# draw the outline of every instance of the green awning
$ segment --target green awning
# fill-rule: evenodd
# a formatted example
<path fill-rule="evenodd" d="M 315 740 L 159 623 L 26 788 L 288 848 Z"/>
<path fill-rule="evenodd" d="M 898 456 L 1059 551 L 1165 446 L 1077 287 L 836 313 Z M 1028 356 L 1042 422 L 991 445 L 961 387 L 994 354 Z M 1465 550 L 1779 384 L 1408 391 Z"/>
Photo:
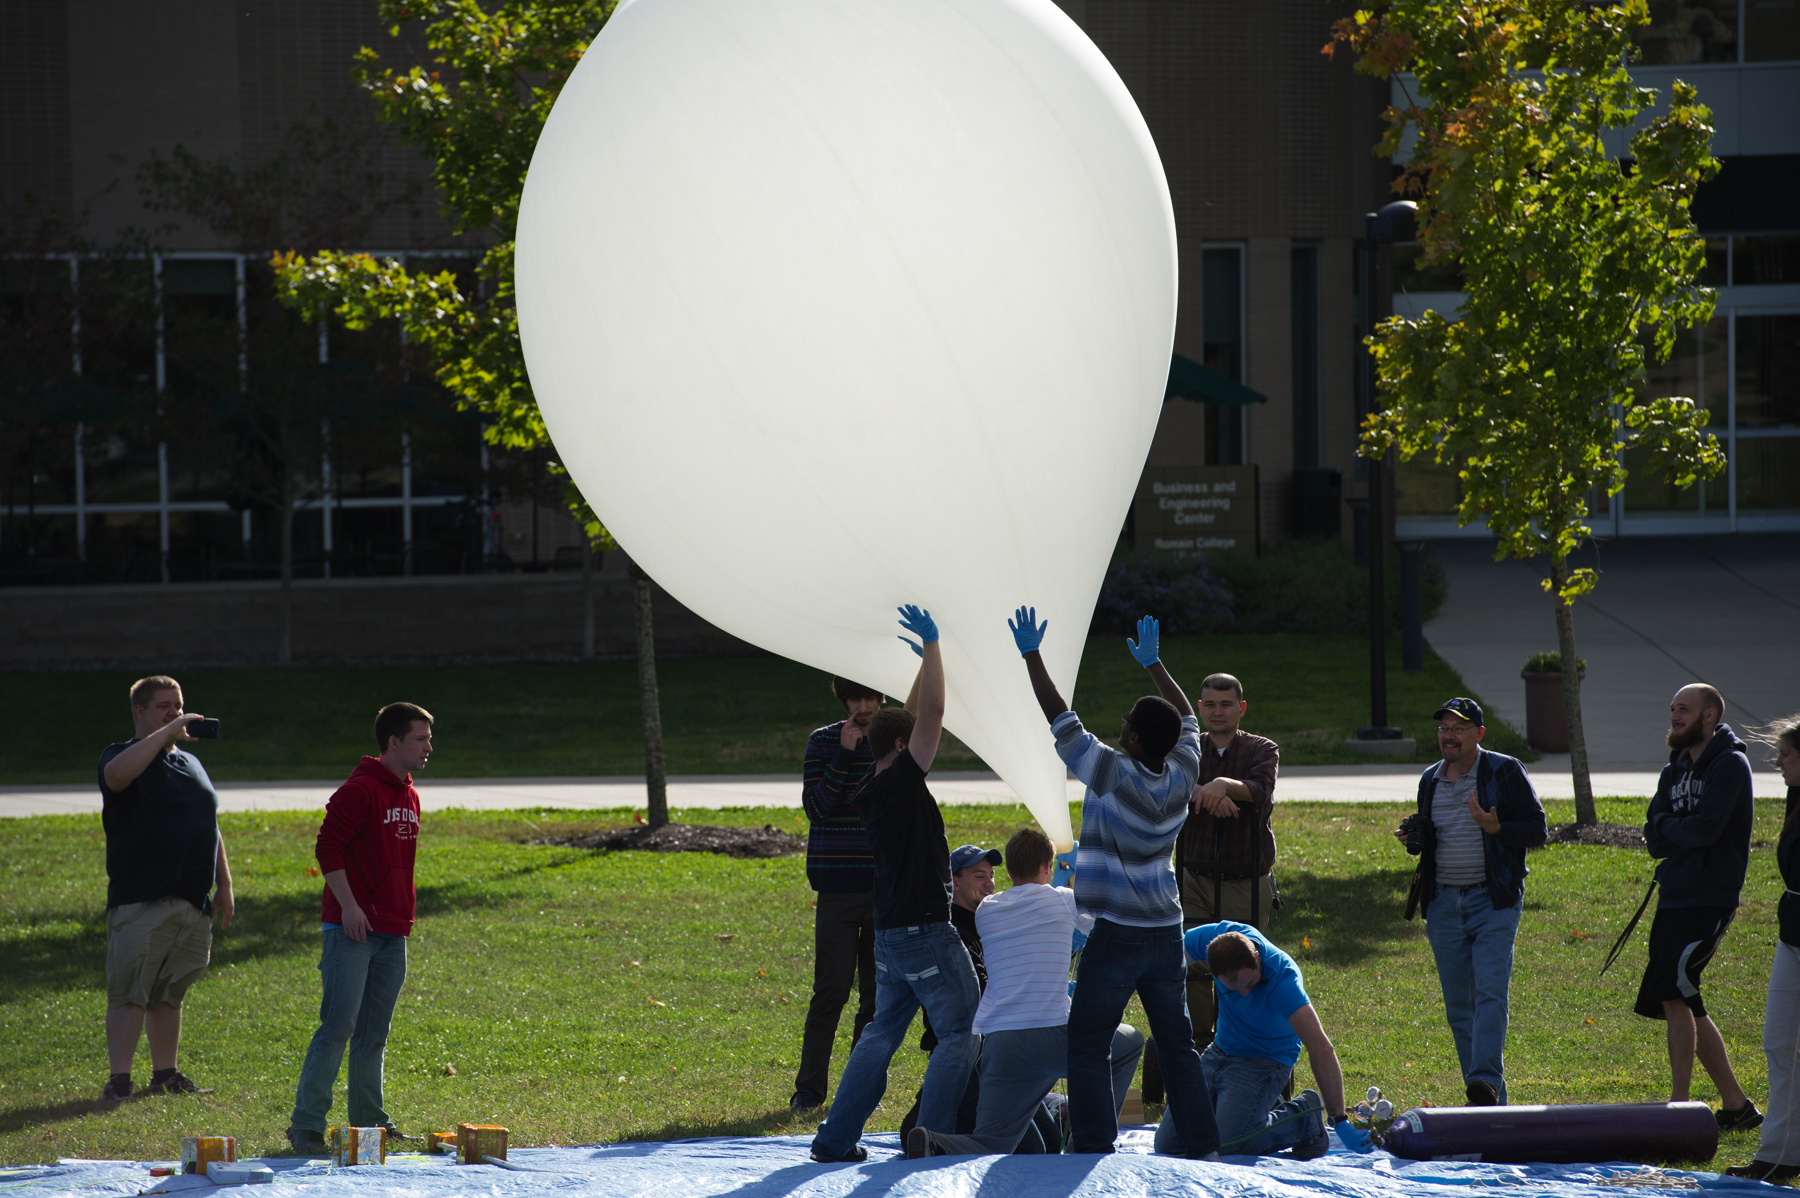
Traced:
<path fill-rule="evenodd" d="M 1164 399 L 1177 397 L 1200 403 L 1240 406 L 1267 402 L 1268 397 L 1179 354 L 1174 353 Z"/>

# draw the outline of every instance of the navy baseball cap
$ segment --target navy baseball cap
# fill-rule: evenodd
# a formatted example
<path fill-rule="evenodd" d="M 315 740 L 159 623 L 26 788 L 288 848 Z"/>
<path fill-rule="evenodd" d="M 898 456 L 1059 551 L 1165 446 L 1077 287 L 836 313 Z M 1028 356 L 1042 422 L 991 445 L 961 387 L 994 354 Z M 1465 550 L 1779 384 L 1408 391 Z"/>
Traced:
<path fill-rule="evenodd" d="M 997 849 L 983 849 L 973 844 L 965 844 L 952 851 L 950 862 L 953 873 L 958 872 L 984 859 L 994 866 L 999 866 L 1003 859 L 1001 851 Z"/>
<path fill-rule="evenodd" d="M 1455 697 L 1445 702 L 1434 714 L 1433 719 L 1437 720 L 1449 713 L 1477 727 L 1485 727 L 1482 707 L 1474 700 L 1467 697 Z"/>

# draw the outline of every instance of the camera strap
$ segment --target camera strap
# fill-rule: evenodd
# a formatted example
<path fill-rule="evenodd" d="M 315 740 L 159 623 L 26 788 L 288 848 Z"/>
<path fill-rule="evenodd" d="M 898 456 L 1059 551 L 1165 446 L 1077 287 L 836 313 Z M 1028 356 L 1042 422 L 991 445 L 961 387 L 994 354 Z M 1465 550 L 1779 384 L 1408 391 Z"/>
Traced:
<path fill-rule="evenodd" d="M 1629 922 L 1612 947 L 1600 971 L 1601 977 L 1616 960 L 1633 933 L 1649 903 L 1657 885 L 1657 880 L 1653 878 L 1643 900 Z"/>

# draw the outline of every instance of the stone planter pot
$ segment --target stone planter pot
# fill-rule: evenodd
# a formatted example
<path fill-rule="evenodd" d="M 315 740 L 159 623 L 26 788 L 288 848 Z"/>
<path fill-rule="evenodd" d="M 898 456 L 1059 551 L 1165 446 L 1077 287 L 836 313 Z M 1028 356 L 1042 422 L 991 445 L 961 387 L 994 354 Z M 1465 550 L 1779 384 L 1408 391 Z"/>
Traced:
<path fill-rule="evenodd" d="M 1569 751 L 1567 709 L 1563 692 L 1563 677 L 1561 672 L 1542 672 L 1522 671 L 1521 676 L 1525 683 L 1527 738 L 1530 745 L 1539 751 L 1561 753 Z M 1583 671 L 1578 677 L 1578 685 L 1585 676 Z"/>

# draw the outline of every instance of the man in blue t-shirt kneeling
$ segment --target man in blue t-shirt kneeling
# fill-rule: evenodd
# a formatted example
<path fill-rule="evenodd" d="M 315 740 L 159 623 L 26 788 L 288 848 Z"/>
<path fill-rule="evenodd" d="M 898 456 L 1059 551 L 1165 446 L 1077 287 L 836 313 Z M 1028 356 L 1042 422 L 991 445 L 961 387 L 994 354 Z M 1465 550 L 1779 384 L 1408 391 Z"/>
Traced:
<path fill-rule="evenodd" d="M 1334 1126 L 1346 1148 L 1369 1151 L 1370 1137 L 1346 1121 L 1341 1065 L 1305 991 L 1301 972 L 1291 958 L 1248 924 L 1221 920 L 1189 930 L 1182 940 L 1189 961 L 1206 964 L 1214 979 L 1218 1012 L 1217 1033 L 1200 1059 L 1208 1090 L 1213 1099 L 1222 1155 L 1264 1155 L 1289 1147 L 1299 1160 L 1322 1156 L 1328 1148 L 1327 1122 Z M 1318 1089 L 1306 1089 L 1290 1101 L 1281 1097 L 1304 1044 Z M 1156 1133 L 1156 1152 L 1181 1155 L 1181 1142 L 1173 1119 L 1164 1118 Z"/>

